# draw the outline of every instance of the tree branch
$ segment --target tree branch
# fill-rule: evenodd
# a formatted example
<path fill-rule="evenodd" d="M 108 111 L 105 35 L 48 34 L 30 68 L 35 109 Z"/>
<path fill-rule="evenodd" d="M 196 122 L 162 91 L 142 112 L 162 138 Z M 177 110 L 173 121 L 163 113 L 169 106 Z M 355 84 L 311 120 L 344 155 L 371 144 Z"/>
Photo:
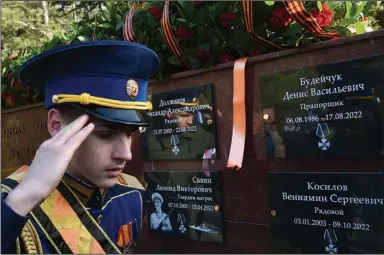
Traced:
<path fill-rule="evenodd" d="M 41 7 L 43 11 L 43 23 L 44 25 L 48 25 L 49 21 L 49 14 L 47 6 L 47 2 L 45 1 L 41 1 Z"/>

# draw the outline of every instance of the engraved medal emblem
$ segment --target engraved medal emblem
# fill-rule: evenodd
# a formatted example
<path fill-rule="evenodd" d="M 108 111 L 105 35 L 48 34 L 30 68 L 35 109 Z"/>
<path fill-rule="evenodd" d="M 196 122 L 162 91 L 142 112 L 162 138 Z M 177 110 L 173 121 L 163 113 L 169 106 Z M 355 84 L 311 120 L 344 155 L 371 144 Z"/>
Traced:
<path fill-rule="evenodd" d="M 338 239 L 334 230 L 335 229 L 326 229 L 324 233 L 323 239 L 327 242 L 327 245 L 325 247 L 325 251 L 329 254 L 336 254 L 338 253 L 338 249 L 336 245 L 336 244 L 338 241 Z"/>
<path fill-rule="evenodd" d="M 138 95 L 139 89 L 138 84 L 135 80 L 131 79 L 127 81 L 126 87 L 126 91 L 128 96 L 133 99 L 134 98 Z"/>
<path fill-rule="evenodd" d="M 184 214 L 180 214 L 179 212 L 178 217 L 178 221 L 180 225 L 179 227 L 179 231 L 184 234 L 186 231 L 186 225 L 185 227 L 186 222 Z"/>
<path fill-rule="evenodd" d="M 171 144 L 173 145 L 172 152 L 175 154 L 173 155 L 178 155 L 180 151 L 179 147 L 177 145 L 179 144 L 179 140 L 177 136 L 177 135 L 172 134 L 171 139 Z"/>
<path fill-rule="evenodd" d="M 318 142 L 318 146 L 321 150 L 325 151 L 329 149 L 331 147 L 331 143 L 326 139 L 330 134 L 330 132 L 327 123 L 322 123 L 317 125 L 316 136 L 317 136 L 322 139 L 320 140 L 322 141 Z"/>

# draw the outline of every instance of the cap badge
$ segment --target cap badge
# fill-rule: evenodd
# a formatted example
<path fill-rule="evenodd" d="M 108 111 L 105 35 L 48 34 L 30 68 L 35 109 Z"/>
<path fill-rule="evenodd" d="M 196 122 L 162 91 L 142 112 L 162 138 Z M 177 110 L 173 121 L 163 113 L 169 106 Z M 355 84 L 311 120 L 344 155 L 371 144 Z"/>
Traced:
<path fill-rule="evenodd" d="M 138 95 L 139 89 L 138 84 L 135 80 L 131 79 L 127 81 L 126 87 L 126 91 L 128 95 L 131 99 L 133 99 Z"/>

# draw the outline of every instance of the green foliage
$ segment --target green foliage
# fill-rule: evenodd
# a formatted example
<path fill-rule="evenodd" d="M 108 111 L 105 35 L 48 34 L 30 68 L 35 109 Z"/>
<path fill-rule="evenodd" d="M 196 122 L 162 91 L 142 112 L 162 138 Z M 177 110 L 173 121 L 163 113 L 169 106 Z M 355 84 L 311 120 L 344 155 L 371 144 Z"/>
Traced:
<path fill-rule="evenodd" d="M 47 25 L 43 24 L 41 3 L 25 1 L 11 2 L 2 2 L 2 68 L 1 72 L 2 92 L 2 106 L 6 109 L 43 100 L 42 96 L 33 90 L 28 90 L 17 81 L 17 75 L 20 65 L 34 55 L 60 45 L 83 41 L 98 40 L 124 40 L 123 31 L 126 16 L 131 7 L 131 2 L 84 1 L 74 2 L 69 1 L 57 2 L 47 2 L 49 21 Z M 275 50 L 262 47 L 246 33 L 242 1 L 171 1 L 169 16 L 172 31 L 183 55 L 187 57 L 193 68 L 209 68 L 218 63 L 232 61 L 238 58 L 271 52 Z M 322 27 L 326 31 L 338 31 L 340 38 L 382 29 L 384 25 L 384 4 L 380 1 L 305 1 L 304 6 L 309 14 L 316 15 L 331 9 L 331 21 Z M 285 13 L 283 3 L 278 1 L 253 1 L 253 13 L 254 31 L 259 36 L 285 48 L 293 48 L 335 38 L 321 38 L 306 30 Z M 180 64 L 167 45 L 163 36 L 160 19 L 164 5 L 164 1 L 151 1 L 149 2 L 133 2 L 136 6 L 133 19 L 133 31 L 138 42 L 152 48 L 159 56 L 161 63 L 157 79 L 163 79 L 174 73 L 188 70 Z"/>
<path fill-rule="evenodd" d="M 49 22 L 47 25 L 43 23 L 43 11 L 41 7 L 41 2 L 37 1 L 3 1 L 1 4 L 2 11 L 1 24 L 2 31 L 1 36 L 2 46 L 2 50 L 12 49 L 13 50 L 20 50 L 27 47 L 39 47 L 47 41 L 52 40 L 55 35 L 63 34 L 69 26 L 75 20 L 69 15 L 64 17 L 63 15 L 56 5 L 51 2 L 47 2 L 47 6 L 49 15 Z"/>

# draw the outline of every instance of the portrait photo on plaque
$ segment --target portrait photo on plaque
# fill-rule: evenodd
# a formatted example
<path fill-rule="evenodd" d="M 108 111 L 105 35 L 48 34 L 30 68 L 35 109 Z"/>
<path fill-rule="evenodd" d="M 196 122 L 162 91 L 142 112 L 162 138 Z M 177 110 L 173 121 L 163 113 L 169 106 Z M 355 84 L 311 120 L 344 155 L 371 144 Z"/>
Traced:
<path fill-rule="evenodd" d="M 221 202 L 221 196 L 219 180 L 219 173 L 215 171 L 145 171 L 144 174 L 147 185 L 147 209 L 149 229 L 152 232 L 174 236 L 182 236 L 189 239 L 205 242 L 216 243 L 223 243 L 223 226 Z"/>
<path fill-rule="evenodd" d="M 384 254 L 384 174 L 380 172 L 355 172 L 319 173 L 270 172 L 269 176 L 268 191 L 272 232 L 275 240 L 282 243 L 281 247 L 286 247 L 287 253 L 322 254 Z"/>
<path fill-rule="evenodd" d="M 316 157 L 381 157 L 384 153 L 384 91 L 384 55 L 379 55 L 342 62 L 316 66 L 260 76 L 260 88 L 266 149 L 267 155 L 271 158 Z"/>
<path fill-rule="evenodd" d="M 216 128 L 213 85 L 209 84 L 190 88 L 170 91 L 152 95 L 151 100 L 153 108 L 148 114 L 151 125 L 141 131 L 143 154 L 143 160 L 149 160 L 190 159 L 216 159 L 218 154 L 216 147 Z"/>

